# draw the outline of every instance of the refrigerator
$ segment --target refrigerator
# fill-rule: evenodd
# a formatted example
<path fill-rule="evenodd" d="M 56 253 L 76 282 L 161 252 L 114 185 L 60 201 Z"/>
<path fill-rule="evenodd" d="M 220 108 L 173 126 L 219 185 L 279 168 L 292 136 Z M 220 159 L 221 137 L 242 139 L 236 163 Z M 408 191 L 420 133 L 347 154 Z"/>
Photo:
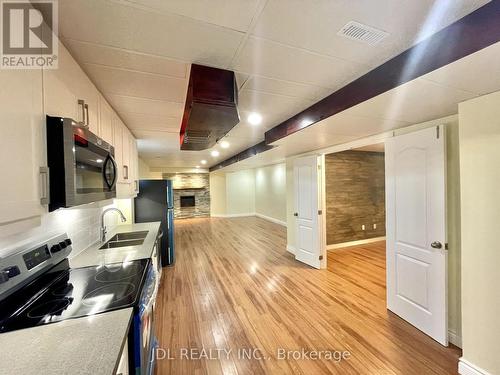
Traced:
<path fill-rule="evenodd" d="M 134 201 L 135 221 L 137 223 L 157 221 L 161 221 L 161 230 L 163 234 L 160 247 L 160 258 L 162 267 L 173 265 L 175 260 L 174 241 L 174 215 L 173 186 L 171 180 L 139 180 L 139 192 Z"/>

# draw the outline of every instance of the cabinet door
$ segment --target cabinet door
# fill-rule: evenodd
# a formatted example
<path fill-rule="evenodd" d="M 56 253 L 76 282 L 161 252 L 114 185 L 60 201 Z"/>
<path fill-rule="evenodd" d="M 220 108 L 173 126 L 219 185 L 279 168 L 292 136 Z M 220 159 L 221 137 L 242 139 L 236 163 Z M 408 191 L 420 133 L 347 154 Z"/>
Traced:
<path fill-rule="evenodd" d="M 132 134 L 130 137 L 130 158 L 131 180 L 131 191 L 133 195 L 137 195 L 139 187 L 138 180 L 138 158 L 137 141 Z"/>
<path fill-rule="evenodd" d="M 99 92 L 68 51 L 59 40 L 59 56 L 58 69 L 48 70 L 44 70 L 43 74 L 44 78 L 44 90 L 45 112 L 50 115 L 71 118 L 78 122 L 86 123 L 91 131 L 98 135 L 100 134 L 99 123 Z M 84 102 L 84 104 L 79 103 L 79 100 Z"/>
<path fill-rule="evenodd" d="M 0 148 L 0 172 L 2 182 L 0 186 L 0 224 L 4 224 L 39 217 L 45 209 L 40 203 L 40 181 L 39 168 L 46 165 L 45 158 L 45 121 L 42 105 L 42 74 L 41 70 L 0 70 L 0 137 L 2 144 Z"/>
<path fill-rule="evenodd" d="M 47 115 L 72 118 L 77 121 L 83 121 L 83 114 L 84 108 L 78 105 L 78 101 L 73 89 L 72 85 L 76 64 L 69 53 L 59 41 L 58 69 L 43 69 L 43 82 L 44 110 Z"/>
<path fill-rule="evenodd" d="M 131 171 L 130 162 L 131 158 L 130 151 L 130 141 L 131 135 L 129 130 L 124 125 L 123 128 L 123 132 L 122 130 L 123 138 L 123 145 L 122 154 L 123 170 L 124 176 L 123 178 L 125 183 L 131 183 Z"/>
<path fill-rule="evenodd" d="M 114 114 L 112 109 L 102 95 L 99 94 L 99 113 L 100 111 L 99 119 L 100 137 L 110 144 L 114 145 L 114 131 L 113 116 Z"/>

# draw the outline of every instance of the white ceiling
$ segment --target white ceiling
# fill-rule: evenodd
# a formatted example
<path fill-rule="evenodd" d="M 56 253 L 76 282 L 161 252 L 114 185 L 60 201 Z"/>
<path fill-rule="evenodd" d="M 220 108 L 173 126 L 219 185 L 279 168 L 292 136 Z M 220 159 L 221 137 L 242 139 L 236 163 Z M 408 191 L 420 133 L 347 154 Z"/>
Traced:
<path fill-rule="evenodd" d="M 399 87 L 324 120 L 274 143 L 278 147 L 222 169 L 220 171 L 229 172 L 283 162 L 288 157 L 353 141 L 396 129 L 433 120 L 437 120 L 458 113 L 458 103 L 482 95 L 500 90 L 500 42 L 493 45 Z"/>
<path fill-rule="evenodd" d="M 67 0 L 59 2 L 60 32 L 63 42 L 138 139 L 140 156 L 152 167 L 192 167 L 205 158 L 212 165 L 262 140 L 265 131 L 408 48 L 419 40 L 437 31 L 488 2 L 484 0 L 361 0 L 356 2 L 345 0 Z M 482 80 L 471 77 L 468 65 L 458 66 L 452 72 L 437 72 L 355 107 L 287 139 L 279 142 L 283 146 L 269 153 L 284 155 L 318 148 L 420 121 L 439 114 L 456 113 L 456 103 L 487 90 L 498 89 L 498 85 L 486 76 Z M 222 155 L 212 159 L 209 150 L 197 152 L 179 151 L 179 132 L 191 62 L 235 70 L 240 91 L 239 111 L 242 121 L 228 134 L 229 150 L 218 148 Z M 351 19 L 384 30 L 391 35 L 374 47 L 338 36 L 337 32 Z M 249 125 L 245 119 L 252 110 L 261 113 L 264 121 L 258 126 Z M 491 68 L 491 60 L 484 59 L 485 68 Z M 498 58 L 498 51 L 492 51 L 490 58 Z"/>

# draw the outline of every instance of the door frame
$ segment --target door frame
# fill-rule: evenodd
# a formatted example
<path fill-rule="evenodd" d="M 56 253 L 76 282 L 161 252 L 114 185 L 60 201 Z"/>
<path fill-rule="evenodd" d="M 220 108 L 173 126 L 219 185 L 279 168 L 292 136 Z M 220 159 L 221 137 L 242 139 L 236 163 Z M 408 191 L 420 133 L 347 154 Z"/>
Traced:
<path fill-rule="evenodd" d="M 324 208 L 322 218 L 322 243 L 324 244 L 323 251 L 323 259 L 321 265 L 322 269 L 327 267 L 326 213 L 326 186 L 325 165 L 324 161 L 327 154 L 337 153 L 355 149 L 379 143 L 385 143 L 386 140 L 398 136 L 411 133 L 428 128 L 438 127 L 442 127 L 446 130 L 446 123 L 440 119 L 440 121 L 433 121 L 401 129 L 383 133 L 335 146 L 320 150 L 322 162 L 321 175 L 321 206 Z M 450 288 L 449 282 L 446 286 L 446 296 L 448 296 Z M 449 326 L 447 326 L 448 336 L 450 335 Z M 299 157 L 306 156 L 307 154 L 296 156 Z M 387 282 L 387 270 L 386 272 L 386 284 Z M 448 297 L 446 297 L 446 303 L 448 303 Z M 384 166 L 384 173 L 387 172 Z M 445 208 L 445 213 L 447 216 L 447 211 Z M 386 247 L 386 257 L 387 255 L 387 245 Z M 387 196 L 386 198 L 386 206 L 387 204 Z M 385 306 L 388 310 L 388 305 Z M 445 152 L 445 159 L 446 157 L 446 150 Z M 445 197 L 445 204 L 447 203 Z"/>

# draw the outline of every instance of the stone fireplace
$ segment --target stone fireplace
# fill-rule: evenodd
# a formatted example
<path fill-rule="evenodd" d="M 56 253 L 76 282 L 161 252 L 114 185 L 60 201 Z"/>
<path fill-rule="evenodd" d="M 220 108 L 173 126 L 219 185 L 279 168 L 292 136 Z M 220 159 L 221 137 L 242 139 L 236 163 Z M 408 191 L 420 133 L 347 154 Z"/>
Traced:
<path fill-rule="evenodd" d="M 174 217 L 177 219 L 197 217 L 206 217 L 210 216 L 210 198 L 209 173 L 164 173 L 162 177 L 173 181 L 174 203 Z"/>

